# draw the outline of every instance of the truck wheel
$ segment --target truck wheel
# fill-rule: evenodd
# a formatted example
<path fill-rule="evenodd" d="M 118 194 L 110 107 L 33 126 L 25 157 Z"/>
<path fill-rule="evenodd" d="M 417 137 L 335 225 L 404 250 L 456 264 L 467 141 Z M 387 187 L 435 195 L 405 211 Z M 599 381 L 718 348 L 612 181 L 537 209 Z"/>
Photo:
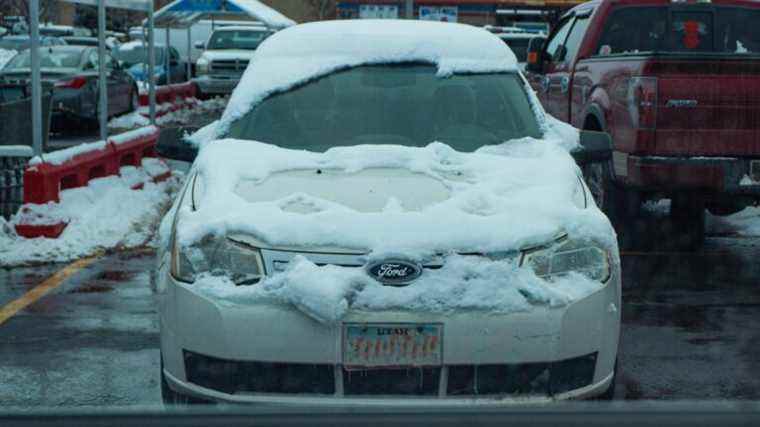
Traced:
<path fill-rule="evenodd" d="M 612 180 L 612 173 L 609 163 L 593 163 L 586 165 L 582 168 L 585 181 L 593 198 L 597 205 L 607 216 L 618 234 L 619 245 L 621 249 L 634 246 L 635 229 L 641 203 L 639 195 L 616 184 Z"/>
<path fill-rule="evenodd" d="M 705 202 L 697 197 L 689 195 L 676 195 L 671 199 L 670 218 L 673 223 L 673 228 L 675 232 L 674 240 L 677 248 L 687 250 L 699 249 L 703 245 L 705 234 Z"/>

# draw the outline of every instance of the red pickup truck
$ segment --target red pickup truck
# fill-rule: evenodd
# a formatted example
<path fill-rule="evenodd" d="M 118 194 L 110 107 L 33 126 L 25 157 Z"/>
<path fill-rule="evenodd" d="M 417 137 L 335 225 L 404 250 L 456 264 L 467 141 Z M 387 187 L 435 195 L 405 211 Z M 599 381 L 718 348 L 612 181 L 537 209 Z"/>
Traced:
<path fill-rule="evenodd" d="M 615 225 L 623 242 L 628 235 L 646 232 L 635 228 L 642 201 L 671 198 L 671 215 L 678 230 L 679 246 L 695 246 L 703 241 L 705 208 L 716 215 L 730 214 L 760 200 L 760 2 L 752 0 L 595 0 L 577 6 L 563 16 L 548 37 L 531 40 L 526 75 L 548 113 L 581 129 L 606 131 L 613 137 L 614 149 L 611 163 L 584 169 L 588 184 L 598 203 Z"/>

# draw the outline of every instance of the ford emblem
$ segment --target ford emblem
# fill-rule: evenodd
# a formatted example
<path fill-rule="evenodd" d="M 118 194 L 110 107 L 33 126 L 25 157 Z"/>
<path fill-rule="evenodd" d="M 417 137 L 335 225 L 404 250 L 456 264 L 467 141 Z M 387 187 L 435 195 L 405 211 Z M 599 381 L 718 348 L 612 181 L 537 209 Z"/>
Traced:
<path fill-rule="evenodd" d="M 407 285 L 422 275 L 423 268 L 420 264 L 400 259 L 387 259 L 372 263 L 367 266 L 367 271 L 370 276 L 376 280 L 386 285 L 395 286 L 402 286 Z"/>

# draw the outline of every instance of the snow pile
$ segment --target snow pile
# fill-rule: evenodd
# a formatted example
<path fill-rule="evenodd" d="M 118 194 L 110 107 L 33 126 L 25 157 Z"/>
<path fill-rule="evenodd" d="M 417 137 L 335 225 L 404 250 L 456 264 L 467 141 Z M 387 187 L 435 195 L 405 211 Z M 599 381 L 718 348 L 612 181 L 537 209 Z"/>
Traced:
<path fill-rule="evenodd" d="M 96 141 L 98 142 L 84 143 L 78 145 L 44 154 L 43 157 L 36 156 L 30 160 L 29 165 L 32 166 L 42 163 L 46 163 L 54 165 L 60 165 L 70 160 L 78 155 L 95 151 L 101 151 L 106 149 L 107 145 L 106 141 Z"/>
<path fill-rule="evenodd" d="M 17 52 L 14 50 L 10 50 L 0 49 L 0 71 L 4 67 L 6 63 L 10 61 L 16 54 Z"/>
<path fill-rule="evenodd" d="M 722 235 L 735 235 L 745 237 L 760 237 L 760 207 L 748 207 L 741 211 L 731 215 L 725 216 L 714 216 L 707 213 L 707 221 L 706 225 L 708 233 Z"/>
<path fill-rule="evenodd" d="M 132 167 L 123 167 L 121 171 L 122 176 L 113 176 L 92 180 L 87 187 L 65 190 L 60 193 L 60 204 L 50 203 L 43 205 L 26 205 L 7 225 L 65 221 L 68 225 L 57 239 L 38 238 L 28 239 L 17 236 L 11 226 L 0 231 L 0 266 L 10 266 L 48 262 L 62 262 L 90 255 L 100 250 L 137 247 L 146 244 L 154 236 L 155 226 L 171 200 L 179 185 L 180 178 L 174 176 L 168 180 L 157 184 L 152 183 L 143 170 Z M 133 184 L 145 182 L 143 190 L 131 190 Z"/>
<path fill-rule="evenodd" d="M 292 27 L 276 33 L 264 41 L 256 51 L 237 88 L 233 93 L 228 106 L 216 127 L 215 137 L 220 137 L 226 133 L 230 123 L 243 115 L 269 95 L 286 90 L 304 82 L 329 74 L 337 70 L 363 65 L 406 62 L 423 62 L 435 65 L 441 77 L 463 72 L 501 72 L 518 70 L 517 59 L 510 49 L 497 37 L 477 27 L 461 24 L 414 21 L 371 20 L 315 22 Z"/>
<path fill-rule="evenodd" d="M 476 256 L 449 255 L 441 269 L 427 271 L 410 286 L 398 288 L 384 286 L 368 277 L 362 268 L 352 268 L 330 265 L 318 266 L 301 256 L 296 257 L 285 272 L 272 276 L 252 287 L 236 286 L 225 277 L 202 275 L 193 286 L 194 291 L 229 305 L 268 302 L 290 304 L 319 322 L 330 324 L 340 321 L 350 311 L 410 310 L 417 312 L 443 313 L 458 310 L 480 310 L 495 313 L 527 312 L 537 305 L 558 307 L 587 296 L 604 286 L 579 274 L 573 274 L 550 281 L 540 280 L 530 269 L 518 267 L 516 259 L 494 261 Z"/>
<path fill-rule="evenodd" d="M 193 103 L 192 108 L 185 108 L 174 111 L 170 111 L 156 118 L 157 125 L 162 126 L 172 125 L 176 124 L 181 125 L 192 125 L 191 121 L 194 116 L 201 115 L 207 115 L 212 113 L 216 113 L 223 110 L 227 104 L 229 97 L 221 97 L 202 101 L 194 100 L 191 101 L 187 100 L 186 103 Z M 109 128 L 114 129 L 132 129 L 150 125 L 150 119 L 144 116 L 149 112 L 148 107 L 140 107 L 137 111 L 116 117 L 110 120 L 108 124 Z M 168 110 L 174 105 L 168 103 L 166 104 L 157 105 L 157 111 Z"/>

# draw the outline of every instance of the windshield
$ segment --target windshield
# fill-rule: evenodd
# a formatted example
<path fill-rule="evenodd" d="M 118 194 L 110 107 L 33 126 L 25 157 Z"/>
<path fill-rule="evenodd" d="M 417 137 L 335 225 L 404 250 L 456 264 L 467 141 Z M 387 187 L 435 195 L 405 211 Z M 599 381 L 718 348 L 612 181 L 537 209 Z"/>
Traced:
<path fill-rule="evenodd" d="M 139 63 L 143 63 L 147 64 L 149 61 L 148 47 L 134 44 L 130 44 L 128 45 L 124 45 L 119 47 L 112 52 L 112 56 L 118 61 L 122 61 L 126 67 L 128 67 Z M 162 64 L 164 61 L 165 47 L 155 47 L 155 64 Z"/>
<path fill-rule="evenodd" d="M 540 137 L 540 132 L 521 81 L 517 74 L 479 74 L 457 75 L 447 78 L 436 77 L 436 68 L 425 65 L 411 65 L 395 66 L 384 65 L 360 67 L 336 73 L 267 99 L 231 126 L 229 137 L 267 142 L 289 148 L 323 151 L 332 147 L 362 144 L 396 144 L 412 146 L 423 146 L 435 141 L 442 141 L 461 151 L 472 151 L 483 145 L 500 143 L 507 140 L 529 136 Z"/>
<path fill-rule="evenodd" d="M 78 68 L 81 60 L 81 50 L 53 50 L 49 48 L 39 48 L 40 58 L 40 64 L 42 68 Z M 30 69 L 31 57 L 30 50 L 25 50 L 14 57 L 3 69 L 3 71 L 9 71 L 21 69 Z"/>
<path fill-rule="evenodd" d="M 614 11 L 607 23 L 597 49 L 597 53 L 610 54 L 645 52 L 702 53 L 726 53 L 743 54 L 760 53 L 760 28 L 757 24 L 760 20 L 760 10 L 721 6 L 706 8 L 694 7 L 674 9 L 666 6 L 648 7 L 625 7 Z"/>
<path fill-rule="evenodd" d="M 266 32 L 262 31 L 240 30 L 225 30 L 214 32 L 207 46 L 208 49 L 242 49 L 253 50 L 257 48 L 259 44 L 263 41 L 267 34 Z"/>

